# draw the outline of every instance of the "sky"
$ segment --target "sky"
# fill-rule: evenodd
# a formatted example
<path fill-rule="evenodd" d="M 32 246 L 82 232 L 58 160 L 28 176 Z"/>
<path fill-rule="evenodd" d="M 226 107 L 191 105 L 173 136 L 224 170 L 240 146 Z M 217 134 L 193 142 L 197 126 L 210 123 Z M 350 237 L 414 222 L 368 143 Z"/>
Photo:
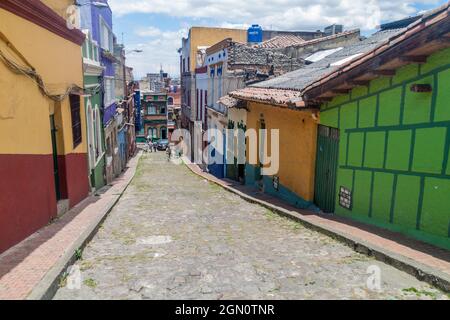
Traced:
<path fill-rule="evenodd" d="M 173 77 L 179 77 L 179 55 L 177 51 L 181 46 L 181 39 L 187 36 L 189 28 L 193 26 L 208 26 L 246 28 L 253 24 L 258 24 L 267 30 L 288 30 L 292 31 L 305 30 L 313 31 L 318 30 L 334 23 L 343 24 L 345 29 L 360 28 L 363 35 L 369 35 L 374 32 L 380 24 L 410 16 L 446 3 L 446 0 L 313 0 L 189 0 L 108 0 L 113 12 L 113 28 L 119 42 L 123 42 L 126 46 L 127 51 L 139 49 L 143 53 L 127 53 L 127 65 L 133 67 L 135 78 L 139 79 L 148 73 L 159 72 L 160 66 Z"/>

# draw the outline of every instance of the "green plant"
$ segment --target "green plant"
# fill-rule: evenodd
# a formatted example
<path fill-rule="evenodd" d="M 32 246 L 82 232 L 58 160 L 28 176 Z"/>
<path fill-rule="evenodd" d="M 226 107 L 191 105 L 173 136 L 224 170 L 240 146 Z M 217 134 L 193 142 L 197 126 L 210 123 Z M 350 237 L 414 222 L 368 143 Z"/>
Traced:
<path fill-rule="evenodd" d="M 97 286 L 97 284 L 95 280 L 91 278 L 84 280 L 83 284 L 84 283 L 87 286 L 91 288 L 96 288 Z"/>
<path fill-rule="evenodd" d="M 59 288 L 62 288 L 66 286 L 67 284 L 68 273 L 66 272 L 64 273 L 63 273 L 59 280 L 59 285 L 58 283 Z"/>
<path fill-rule="evenodd" d="M 78 260 L 82 260 L 82 255 L 83 253 L 81 248 L 77 248 L 79 249 L 75 250 L 75 258 L 78 262 Z"/>
<path fill-rule="evenodd" d="M 437 299 L 437 297 L 436 293 L 424 290 L 419 290 L 413 287 L 405 289 L 401 290 L 406 293 L 414 294 L 418 297 L 424 296 L 429 297 L 433 299 Z"/>

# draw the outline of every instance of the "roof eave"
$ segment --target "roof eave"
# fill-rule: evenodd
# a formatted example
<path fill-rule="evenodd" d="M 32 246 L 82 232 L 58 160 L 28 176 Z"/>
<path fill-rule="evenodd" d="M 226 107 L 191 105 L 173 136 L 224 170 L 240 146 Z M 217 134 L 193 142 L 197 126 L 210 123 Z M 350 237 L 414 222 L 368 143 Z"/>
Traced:
<path fill-rule="evenodd" d="M 331 97 L 337 95 L 337 91 L 333 93 L 333 89 L 340 88 L 344 84 L 357 83 L 359 79 L 365 77 L 366 81 L 360 81 L 361 83 L 369 81 L 371 77 L 374 79 L 403 65 L 411 63 L 412 58 L 408 60 L 404 57 L 417 57 L 417 53 L 422 49 L 424 53 L 432 54 L 431 53 L 446 47 L 450 47 L 450 26 L 449 5 L 447 5 L 445 10 L 429 19 L 426 19 L 420 23 L 418 21 L 412 25 L 402 33 L 383 43 L 378 47 L 362 56 L 343 65 L 338 69 L 326 75 L 308 86 L 302 90 L 302 94 L 305 100 L 313 100 L 324 96 Z M 388 65 L 390 69 L 386 69 Z"/>

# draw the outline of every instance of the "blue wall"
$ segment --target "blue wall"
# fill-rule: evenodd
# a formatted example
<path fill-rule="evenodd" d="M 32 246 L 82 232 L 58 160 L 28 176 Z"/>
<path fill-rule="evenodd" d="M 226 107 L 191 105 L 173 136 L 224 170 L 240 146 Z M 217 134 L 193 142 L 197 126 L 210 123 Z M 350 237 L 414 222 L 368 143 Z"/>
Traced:
<path fill-rule="evenodd" d="M 81 12 L 81 29 L 87 29 L 91 32 L 93 40 L 97 41 L 100 46 L 100 16 L 107 24 L 113 31 L 112 12 L 110 8 L 100 8 L 93 5 L 85 5 L 80 8 Z M 103 51 L 104 50 L 100 49 L 100 57 L 101 63 L 105 68 L 102 77 L 106 76 L 110 77 L 114 77 L 115 75 L 114 65 L 112 61 L 103 57 Z M 105 125 L 115 116 L 117 106 L 114 102 L 113 104 L 107 106 L 103 106 L 104 113 L 103 116 L 103 121 Z M 79 3 L 98 2 L 102 2 L 108 4 L 108 0 L 85 0 Z"/>

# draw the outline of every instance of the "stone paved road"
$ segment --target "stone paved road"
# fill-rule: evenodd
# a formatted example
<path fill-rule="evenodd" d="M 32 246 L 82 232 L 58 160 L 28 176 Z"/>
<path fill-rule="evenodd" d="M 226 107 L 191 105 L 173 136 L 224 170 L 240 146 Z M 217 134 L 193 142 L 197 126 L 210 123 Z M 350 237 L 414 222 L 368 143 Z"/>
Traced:
<path fill-rule="evenodd" d="M 80 289 L 72 289 L 63 281 L 54 299 L 372 299 L 449 298 L 433 288 L 394 268 L 359 254 L 328 237 L 307 229 L 287 219 L 279 217 L 266 209 L 246 202 L 240 198 L 194 175 L 185 166 L 169 164 L 164 153 L 143 155 L 135 179 L 94 238 L 84 251 L 82 259 L 75 265 L 81 269 L 82 284 Z M 381 269 L 382 281 L 382 292 L 374 292 L 367 289 L 367 268 L 375 264 Z"/>

